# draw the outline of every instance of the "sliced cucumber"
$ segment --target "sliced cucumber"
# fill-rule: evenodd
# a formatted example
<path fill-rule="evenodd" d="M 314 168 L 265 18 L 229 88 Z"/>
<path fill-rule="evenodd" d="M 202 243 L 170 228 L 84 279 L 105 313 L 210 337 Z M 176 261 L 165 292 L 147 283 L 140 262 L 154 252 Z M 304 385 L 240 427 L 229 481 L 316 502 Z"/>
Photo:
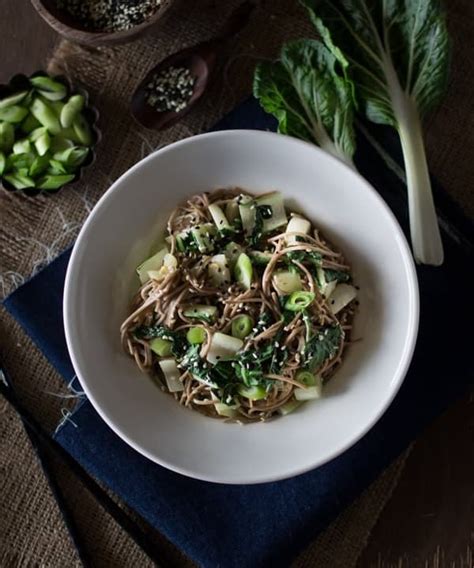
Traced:
<path fill-rule="evenodd" d="M 203 305 L 199 304 L 194 304 L 189 306 L 183 312 L 184 316 L 193 319 L 205 321 L 212 321 L 215 319 L 218 310 L 216 306 Z"/>
<path fill-rule="evenodd" d="M 303 401 L 296 400 L 294 399 L 290 399 L 289 401 L 284 404 L 280 407 L 277 410 L 280 415 L 285 416 L 291 413 L 295 410 L 299 408 L 303 403 Z"/>
<path fill-rule="evenodd" d="M 282 194 L 278 192 L 272 192 L 256 199 L 257 206 L 267 206 L 271 208 L 272 212 L 271 217 L 263 220 L 263 232 L 270 232 L 287 223 L 287 217 L 284 205 Z"/>
<path fill-rule="evenodd" d="M 213 334 L 209 350 L 207 354 L 207 359 L 210 363 L 215 364 L 220 361 L 232 360 L 240 349 L 243 347 L 243 341 L 237 338 L 218 332 Z"/>
<path fill-rule="evenodd" d="M 165 247 L 160 250 L 154 255 L 146 260 L 141 264 L 137 267 L 136 271 L 139 277 L 141 283 L 143 284 L 149 280 L 148 271 L 158 271 L 162 267 L 164 258 L 167 253 L 168 253 L 168 249 Z"/>
<path fill-rule="evenodd" d="M 208 266 L 208 275 L 211 281 L 214 286 L 219 287 L 224 286 L 230 284 L 231 279 L 230 272 L 227 259 L 225 254 L 220 254 L 212 257 L 210 262 Z"/>
<path fill-rule="evenodd" d="M 255 401 L 264 399 L 267 395 L 267 391 L 263 387 L 257 386 L 245 387 L 243 384 L 238 390 L 239 395 L 250 400 Z"/>
<path fill-rule="evenodd" d="M 240 284 L 246 289 L 250 289 L 252 283 L 253 275 L 253 269 L 251 260 L 249 256 L 245 253 L 241 253 L 238 258 L 236 264 L 234 268 L 234 274 L 236 281 Z"/>
<path fill-rule="evenodd" d="M 205 224 L 194 227 L 191 232 L 195 241 L 199 251 L 203 253 L 212 251 L 214 248 L 214 238 L 217 232 L 216 228 L 213 224 L 205 223 Z"/>
<path fill-rule="evenodd" d="M 272 281 L 275 287 L 279 293 L 283 295 L 290 294 L 296 291 L 302 290 L 302 284 L 300 275 L 296 272 L 285 271 L 281 270 L 274 273 Z"/>
<path fill-rule="evenodd" d="M 272 256 L 273 255 L 269 252 L 262 251 L 256 250 L 252 250 L 248 252 L 252 259 L 255 264 L 261 266 L 265 266 L 270 260 Z"/>
<path fill-rule="evenodd" d="M 311 223 L 307 220 L 301 217 L 293 216 L 288 223 L 285 233 L 300 233 L 309 234 L 311 227 Z M 291 235 L 291 234 L 286 237 L 286 241 L 288 245 L 292 245 L 297 243 L 298 239 L 297 235 Z"/>
<path fill-rule="evenodd" d="M 239 414 L 237 408 L 238 410 L 238 405 L 228 405 L 224 403 L 220 402 L 214 402 L 214 406 L 218 415 L 229 418 L 237 418 Z"/>
<path fill-rule="evenodd" d="M 211 204 L 208 208 L 214 222 L 218 231 L 229 230 L 233 230 L 220 206 L 215 204 Z"/>
<path fill-rule="evenodd" d="M 165 377 L 166 383 L 168 388 L 170 392 L 179 392 L 184 390 L 184 385 L 179 379 L 181 373 L 177 366 L 176 361 L 172 358 L 167 358 L 159 361 L 159 365 Z"/>
<path fill-rule="evenodd" d="M 337 285 L 332 293 L 328 299 L 329 307 L 332 313 L 336 314 L 351 302 L 357 297 L 357 291 L 354 286 L 347 284 L 342 283 Z"/>

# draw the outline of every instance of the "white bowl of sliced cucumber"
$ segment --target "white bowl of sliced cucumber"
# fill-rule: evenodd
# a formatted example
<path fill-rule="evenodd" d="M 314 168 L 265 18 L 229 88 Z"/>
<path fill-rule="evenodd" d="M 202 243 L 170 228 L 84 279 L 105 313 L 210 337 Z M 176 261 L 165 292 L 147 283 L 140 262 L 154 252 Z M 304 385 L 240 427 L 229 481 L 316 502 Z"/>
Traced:
<path fill-rule="evenodd" d="M 238 484 L 269 482 L 303 473 L 332 459 L 358 441 L 382 415 L 398 391 L 410 363 L 416 339 L 418 324 L 418 292 L 416 274 L 409 247 L 395 218 L 377 192 L 351 168 L 312 145 L 274 133 L 242 130 L 203 134 L 172 144 L 141 161 L 115 182 L 94 209 L 83 228 L 74 247 L 67 274 L 64 301 L 66 339 L 75 371 L 91 403 L 110 427 L 133 448 L 156 463 L 187 476 L 215 482 Z M 341 365 L 318 397 L 312 395 L 319 387 L 314 384 L 299 389 L 298 402 L 296 410 L 278 417 L 247 424 L 216 419 L 182 406 L 129 358 L 121 346 L 120 326 L 130 313 L 130 302 L 140 285 L 136 270 L 138 265 L 144 283 L 172 272 L 174 260 L 162 253 L 157 262 L 156 253 L 169 215 L 179 202 L 201 192 L 234 187 L 243 188 L 257 195 L 275 191 L 281 192 L 286 206 L 318 227 L 349 261 L 360 304 L 355 316 L 352 339 L 361 339 L 348 347 Z M 243 343 L 230 335 L 215 333 L 205 362 L 209 367 L 234 356 Z M 167 338 L 153 347 L 161 355 L 160 365 L 167 378 L 167 390 L 181 389 L 174 361 L 163 351 Z M 324 282 L 327 294 L 331 293 L 338 310 L 353 300 L 354 286 Z M 234 417 L 238 403 L 216 400 L 217 413 Z M 295 277 L 282 271 L 274 285 L 283 289 L 293 286 Z M 308 298 L 288 293 L 283 309 L 294 309 Z M 210 277 L 220 279 L 227 270 L 216 255 L 212 262 L 218 267 Z M 243 261 L 236 273 L 240 284 L 246 287 L 247 269 Z M 263 225 L 278 217 L 271 205 L 258 205 L 271 211 Z M 297 219 L 295 233 L 305 234 L 306 224 Z M 250 398 L 256 388 L 247 385 L 239 393 Z M 211 218 L 218 224 L 225 221 L 216 207 Z M 148 341 L 146 330 L 141 336 L 135 328 L 136 341 Z M 250 259 L 253 264 L 269 261 L 256 255 Z M 189 341 L 200 341 L 190 334 Z M 154 259 L 143 266 L 144 259 Z M 199 256 L 199 243 L 194 241 Z"/>

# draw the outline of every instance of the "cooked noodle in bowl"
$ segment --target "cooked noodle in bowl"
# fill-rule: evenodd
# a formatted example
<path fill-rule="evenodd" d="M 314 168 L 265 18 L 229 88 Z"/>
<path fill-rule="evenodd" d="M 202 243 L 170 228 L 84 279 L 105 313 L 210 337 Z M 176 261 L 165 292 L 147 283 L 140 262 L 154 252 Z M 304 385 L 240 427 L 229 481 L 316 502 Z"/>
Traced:
<path fill-rule="evenodd" d="M 281 193 L 273 192 L 256 196 L 240 188 L 231 188 L 192 196 L 176 208 L 169 217 L 162 242 L 136 270 L 142 285 L 133 299 L 130 314 L 120 327 L 123 348 L 135 361 L 140 370 L 157 378 L 163 390 L 173 395 L 179 403 L 209 416 L 240 422 L 263 421 L 295 411 L 303 404 L 321 397 L 325 385 L 341 363 L 350 339 L 357 294 L 349 265 L 342 253 L 334 248 L 304 215 L 287 211 Z"/>

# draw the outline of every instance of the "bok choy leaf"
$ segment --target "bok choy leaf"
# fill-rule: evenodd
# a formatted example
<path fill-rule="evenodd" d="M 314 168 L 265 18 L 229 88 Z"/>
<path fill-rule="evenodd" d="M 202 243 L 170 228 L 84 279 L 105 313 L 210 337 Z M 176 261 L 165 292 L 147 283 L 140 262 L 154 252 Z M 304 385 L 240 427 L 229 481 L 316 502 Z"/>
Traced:
<path fill-rule="evenodd" d="M 320 35 L 327 34 L 328 27 L 335 43 L 349 60 L 351 78 L 355 83 L 358 100 L 368 119 L 374 122 L 389 125 L 397 129 L 400 137 L 404 158 L 407 180 L 411 235 L 415 260 L 426 264 L 439 265 L 443 263 L 443 249 L 433 200 L 420 119 L 439 102 L 447 84 L 449 56 L 449 40 L 444 15 L 438 0 L 301 0 L 308 9 L 313 22 Z"/>
<path fill-rule="evenodd" d="M 305 39 L 288 43 L 283 47 L 279 61 L 273 62 L 263 62 L 257 66 L 254 79 L 254 94 L 266 111 L 274 115 L 279 123 L 279 132 L 315 143 L 325 150 L 352 166 L 352 159 L 355 149 L 355 142 L 353 124 L 354 106 L 353 85 L 346 73 L 348 62 L 338 48 L 332 43 L 329 33 L 326 29 L 321 40 Z"/>

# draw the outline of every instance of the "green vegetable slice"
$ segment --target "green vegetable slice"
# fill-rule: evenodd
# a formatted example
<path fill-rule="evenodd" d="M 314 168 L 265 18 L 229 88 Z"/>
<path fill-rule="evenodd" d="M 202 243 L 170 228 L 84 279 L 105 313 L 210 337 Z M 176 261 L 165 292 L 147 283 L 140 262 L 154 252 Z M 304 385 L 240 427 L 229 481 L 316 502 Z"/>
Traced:
<path fill-rule="evenodd" d="M 2 175 L 5 169 L 6 165 L 6 159 L 5 155 L 1 150 L 0 152 L 0 176 Z"/>
<path fill-rule="evenodd" d="M 241 253 L 238 258 L 236 264 L 234 268 L 234 274 L 236 281 L 240 284 L 246 289 L 250 289 L 252 283 L 253 275 L 253 270 L 252 263 L 248 255 L 244 253 Z"/>
<path fill-rule="evenodd" d="M 46 155 L 44 156 L 37 156 L 34 160 L 30 167 L 29 172 L 29 177 L 35 178 L 45 171 L 48 167 L 50 158 Z"/>
<path fill-rule="evenodd" d="M 150 349 L 160 357 L 168 357 L 172 355 L 172 342 L 161 338 L 154 338 L 149 342 Z"/>
<path fill-rule="evenodd" d="M 53 134 L 59 134 L 61 130 L 59 120 L 54 111 L 50 106 L 40 99 L 36 98 L 31 104 L 30 111 L 37 120 Z"/>
<path fill-rule="evenodd" d="M 73 95 L 63 107 L 60 114 L 60 119 L 61 125 L 65 128 L 71 127 L 78 114 L 84 108 L 85 100 L 82 95 Z"/>
<path fill-rule="evenodd" d="M 200 320 L 204 321 L 209 322 L 213 321 L 216 317 L 218 311 L 216 306 L 203 305 L 199 304 L 194 304 L 183 310 L 183 315 L 188 318 Z"/>
<path fill-rule="evenodd" d="M 27 175 L 23 175 L 19 173 L 12 173 L 4 176 L 4 179 L 12 185 L 17 189 L 22 189 L 34 187 L 35 183 L 33 179 Z"/>
<path fill-rule="evenodd" d="M 67 94 L 67 89 L 65 85 L 46 76 L 39 76 L 33 77 L 30 80 L 31 85 L 43 96 L 49 100 L 54 101 L 62 100 Z"/>
<path fill-rule="evenodd" d="M 286 301 L 284 306 L 286 310 L 295 312 L 304 310 L 313 302 L 315 298 L 315 294 L 311 292 L 301 291 L 297 291 L 292 293 Z"/>
<path fill-rule="evenodd" d="M 14 105 L 18 105 L 27 95 L 29 91 L 23 91 L 4 98 L 0 100 L 0 110 Z"/>
<path fill-rule="evenodd" d="M 196 326 L 191 328 L 187 331 L 186 337 L 189 343 L 194 345 L 195 344 L 202 344 L 206 340 L 207 334 L 203 327 Z"/>
<path fill-rule="evenodd" d="M 80 143 L 86 146 L 91 146 L 93 142 L 92 133 L 89 124 L 87 120 L 82 113 L 78 113 L 72 124 L 73 129 Z"/>
<path fill-rule="evenodd" d="M 41 189 L 47 189 L 45 190 L 54 189 L 58 189 L 64 185 L 70 182 L 75 178 L 74 173 L 69 175 L 49 175 L 45 176 L 38 181 L 37 187 Z"/>
<path fill-rule="evenodd" d="M 238 394 L 243 397 L 253 401 L 261 400 L 266 398 L 267 394 L 266 389 L 261 386 L 249 386 L 251 387 L 240 386 L 238 390 Z"/>
<path fill-rule="evenodd" d="M 20 106 L 15 105 L 0 109 L 0 121 L 4 121 L 13 124 L 22 122 L 27 115 L 28 114 L 28 110 Z"/>
<path fill-rule="evenodd" d="M 5 122 L 0 122 L 0 150 L 5 152 L 9 152 L 14 144 L 15 136 L 14 132 L 14 128 L 11 123 Z"/>
<path fill-rule="evenodd" d="M 21 139 L 23 140 L 19 140 L 14 144 L 13 149 L 13 153 L 16 154 L 20 154 L 29 153 L 31 150 L 31 144 L 29 140 L 27 139 Z"/>
<path fill-rule="evenodd" d="M 253 328 L 253 321 L 251 317 L 247 315 L 241 315 L 236 318 L 232 321 L 231 330 L 232 336 L 236 337 L 240 339 L 245 339 L 251 332 Z"/>
<path fill-rule="evenodd" d="M 44 133 L 35 140 L 34 144 L 39 156 L 43 156 L 47 153 L 50 148 L 51 144 L 51 138 L 48 132 L 46 130 Z"/>

